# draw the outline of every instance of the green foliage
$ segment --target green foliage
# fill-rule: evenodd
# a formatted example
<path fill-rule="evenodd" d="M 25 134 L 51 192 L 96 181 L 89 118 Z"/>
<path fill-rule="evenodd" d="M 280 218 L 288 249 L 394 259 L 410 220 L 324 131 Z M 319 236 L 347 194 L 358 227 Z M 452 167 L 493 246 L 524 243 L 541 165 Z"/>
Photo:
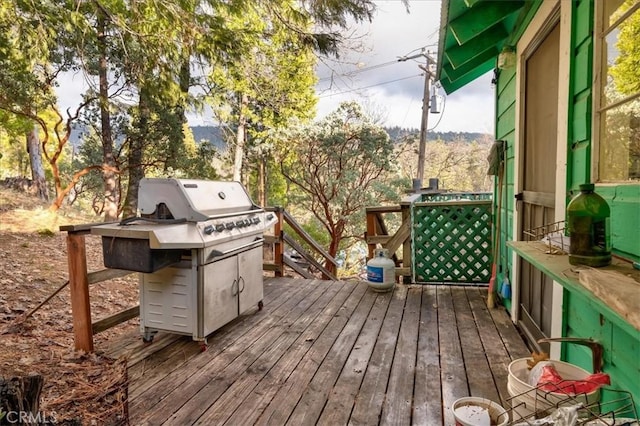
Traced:
<path fill-rule="evenodd" d="M 487 174 L 488 164 L 487 158 L 492 144 L 492 139 L 486 135 L 482 138 L 471 142 L 460 139 L 456 141 L 447 142 L 439 139 L 427 143 L 425 149 L 426 154 L 425 163 L 425 180 L 432 178 L 438 178 L 440 189 L 461 192 L 486 192 L 491 190 L 493 181 Z M 408 178 L 416 177 L 418 141 L 414 139 L 408 141 L 407 145 L 400 145 L 396 147 L 399 154 L 398 164 L 402 171 L 402 175 Z"/>
<path fill-rule="evenodd" d="M 308 126 L 300 126 L 282 136 L 279 155 L 281 170 L 288 181 L 299 190 L 289 198 L 294 207 L 310 212 L 322 225 L 331 237 L 329 253 L 335 256 L 342 242 L 347 244 L 362 234 L 364 223 L 364 207 L 398 200 L 402 188 L 408 186 L 408 181 L 394 172 L 395 154 L 393 145 L 384 129 L 371 123 L 356 103 L 343 103 L 338 109 L 323 120 Z"/>
<path fill-rule="evenodd" d="M 37 230 L 38 235 L 42 236 L 43 237 L 54 237 L 56 234 L 57 233 L 52 230 L 47 228 L 42 228 Z"/>
<path fill-rule="evenodd" d="M 630 95 L 640 92 L 640 12 L 637 11 L 627 18 L 620 26 L 617 41 L 615 45 L 619 52 L 614 64 L 609 70 L 615 81 L 617 91 L 625 95 Z M 624 13 L 637 2 L 634 0 L 627 0 L 624 5 L 619 9 L 620 13 Z"/>
<path fill-rule="evenodd" d="M 10 122 L 18 116 L 36 120 L 45 131 L 43 146 L 50 165 L 59 203 L 75 184 L 75 192 L 90 189 L 97 192 L 98 174 L 89 170 L 101 170 L 104 182 L 113 182 L 114 173 L 120 172 L 117 182 L 127 184 L 124 172 L 131 171 L 209 178 L 218 175 L 210 164 L 215 151 L 208 145 L 195 146 L 183 136 L 186 110 L 202 108 L 202 100 L 188 91 L 206 82 L 202 75 L 191 75 L 194 71 L 205 70 L 213 87 L 212 102 L 223 125 L 235 127 L 239 109 L 236 94 L 250 95 L 245 108 L 251 144 L 248 154 L 250 159 L 265 159 L 268 165 L 273 145 L 271 134 L 294 119 L 307 120 L 314 115 L 314 53 L 336 53 L 340 38 L 335 29 L 346 26 L 350 20 L 370 20 L 375 8 L 374 1 L 334 0 L 330 1 L 254 0 L 222 1 L 218 0 L 133 2 L 126 0 L 104 0 L 100 2 L 6 0 L 0 7 L 0 98 L 0 127 L 4 129 L 0 137 L 4 160 L 11 156 L 13 164 L 22 164 L 16 139 L 20 132 L 14 131 Z M 55 109 L 56 99 L 54 91 L 60 77 L 65 71 L 73 71 L 85 77 L 88 88 L 77 111 L 55 114 L 53 118 L 42 118 L 42 113 Z M 79 161 L 64 160 L 70 151 L 64 146 L 71 126 L 79 114 L 96 129 Z M 130 161 L 119 156 L 114 164 L 110 154 L 115 148 Z M 279 185 L 274 199 L 283 199 L 283 185 Z M 106 188 L 109 200 L 115 199 Z M 278 182 L 274 174 L 269 181 Z"/>
<path fill-rule="evenodd" d="M 617 103 L 615 107 L 609 108 L 601 114 L 600 131 L 600 145 L 599 149 L 600 161 L 599 179 L 605 182 L 635 180 L 640 179 L 640 101 L 637 97 L 640 92 L 640 40 L 640 10 L 636 10 L 619 22 L 618 27 L 606 37 L 606 42 L 603 46 L 603 54 L 607 57 L 608 67 L 602 82 L 603 104 L 609 105 Z M 629 0 L 622 2 L 610 19 L 612 23 L 624 16 L 638 1 Z M 614 54 L 613 58 L 608 55 Z"/>
<path fill-rule="evenodd" d="M 29 160 L 28 155 L 25 149 L 25 142 L 26 134 L 33 126 L 30 121 L 13 114 L 9 114 L 4 111 L 0 110 L 0 179 L 13 176 L 27 176 L 29 171 Z"/>

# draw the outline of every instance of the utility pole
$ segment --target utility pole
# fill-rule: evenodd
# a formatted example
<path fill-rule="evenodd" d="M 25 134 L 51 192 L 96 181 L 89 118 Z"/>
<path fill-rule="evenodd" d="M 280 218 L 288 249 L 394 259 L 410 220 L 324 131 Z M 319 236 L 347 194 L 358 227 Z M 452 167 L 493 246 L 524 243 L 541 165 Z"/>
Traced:
<path fill-rule="evenodd" d="M 437 63 L 430 55 L 430 53 L 422 51 L 421 53 L 408 57 L 399 58 L 398 61 L 405 61 L 410 59 L 414 59 L 418 57 L 423 57 L 427 60 L 425 65 L 419 65 L 419 68 L 425 72 L 425 77 L 423 97 L 422 108 L 422 114 L 420 132 L 417 175 L 415 180 L 414 178 L 413 189 L 417 191 L 421 188 L 424 177 L 424 168 L 428 126 L 429 105 L 431 85 L 433 80 L 435 79 L 435 75 L 430 71 L 430 65 Z"/>

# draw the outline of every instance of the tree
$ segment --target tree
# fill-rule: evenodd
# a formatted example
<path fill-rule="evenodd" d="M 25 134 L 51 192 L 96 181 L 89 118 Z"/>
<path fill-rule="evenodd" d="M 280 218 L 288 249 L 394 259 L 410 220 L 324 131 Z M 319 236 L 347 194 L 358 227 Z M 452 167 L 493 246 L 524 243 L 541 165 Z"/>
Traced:
<path fill-rule="evenodd" d="M 616 30 L 611 32 L 615 39 L 608 37 L 605 44 L 608 65 L 603 81 L 603 105 L 610 106 L 615 103 L 617 106 L 608 109 L 601 114 L 600 159 L 600 167 L 599 180 L 608 181 L 625 180 L 629 179 L 636 180 L 640 179 L 640 101 L 637 96 L 640 92 L 640 30 L 640 14 L 638 10 L 628 16 L 628 11 L 638 3 L 633 0 L 627 0 L 620 4 L 610 22 L 618 22 Z"/>
<path fill-rule="evenodd" d="M 343 241 L 360 237 L 362 233 L 355 230 L 364 226 L 363 213 L 365 207 L 399 199 L 400 189 L 408 186 L 408 180 L 399 179 L 394 167 L 395 161 L 394 146 L 384 129 L 371 123 L 357 103 L 342 103 L 339 108 L 324 119 L 312 125 L 299 127 L 284 135 L 281 141 L 279 159 L 280 166 L 284 177 L 302 192 L 294 201 L 298 207 L 311 213 L 322 225 L 330 235 L 329 254 L 335 257 Z"/>
<path fill-rule="evenodd" d="M 316 60 L 315 54 L 326 55 L 337 55 L 338 48 L 344 39 L 334 30 L 347 27 L 347 17 L 359 21 L 372 19 L 375 8 L 374 2 L 342 0 L 332 2 L 318 1 L 294 2 L 289 0 L 250 2 L 244 13 L 234 21 L 228 20 L 230 27 L 242 27 L 246 49 L 240 60 L 224 63 L 222 67 L 215 67 L 210 75 L 212 104 L 219 117 L 231 122 L 235 130 L 233 164 L 233 179 L 247 182 L 245 159 L 250 156 L 257 167 L 258 197 L 261 204 L 266 204 L 266 181 L 271 145 L 269 135 L 288 125 L 291 120 L 310 120 L 314 114 L 316 101 L 313 88 L 315 82 L 314 67 Z"/>
<path fill-rule="evenodd" d="M 39 26 L 31 23 L 29 17 L 12 1 L 0 8 L 0 77 L 0 109 L 8 112 L 0 117 L 5 124 L 15 116 L 19 116 L 29 129 L 25 131 L 27 152 L 29 156 L 33 184 L 39 197 L 44 200 L 48 200 L 48 193 L 42 159 L 41 144 L 39 139 L 38 124 L 38 113 L 45 109 L 50 101 L 52 91 L 46 77 L 46 66 L 49 55 L 47 51 L 52 42 L 50 34 L 43 32 Z M 31 125 L 26 125 L 26 121 L 31 121 Z"/>
<path fill-rule="evenodd" d="M 38 126 L 40 131 L 31 130 L 29 139 L 32 174 L 45 186 L 42 174 L 44 170 L 38 163 L 40 156 L 36 153 L 34 144 L 39 138 L 41 155 L 47 160 L 52 176 L 56 195 L 49 209 L 54 211 L 60 208 L 65 198 L 81 178 L 92 170 L 105 169 L 106 165 L 95 165 L 75 172 L 66 180 L 60 173 L 60 162 L 64 157 L 73 122 L 78 119 L 80 112 L 89 101 L 82 102 L 74 113 L 67 111 L 66 118 L 56 105 L 57 101 L 54 90 L 60 73 L 73 69 L 73 57 L 67 43 L 74 34 L 82 34 L 86 28 L 79 18 L 79 13 L 69 4 L 62 4 L 45 1 L 37 3 L 12 0 L 4 3 L 0 11 L 0 49 L 4 54 L 0 56 L 0 85 L 3 89 L 0 93 L 0 108 L 13 115 L 31 120 Z"/>

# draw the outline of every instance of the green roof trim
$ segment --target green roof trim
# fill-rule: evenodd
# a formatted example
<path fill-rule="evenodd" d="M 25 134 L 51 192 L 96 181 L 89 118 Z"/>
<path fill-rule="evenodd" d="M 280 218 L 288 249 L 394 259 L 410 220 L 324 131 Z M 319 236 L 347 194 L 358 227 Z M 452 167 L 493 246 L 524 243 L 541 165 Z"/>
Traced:
<path fill-rule="evenodd" d="M 442 0 L 439 46 L 438 51 L 438 65 L 436 76 L 446 93 L 451 93 L 469 83 L 495 67 L 496 59 L 504 46 L 508 46 L 514 38 L 516 26 L 523 21 L 522 15 L 528 12 L 532 3 L 537 3 L 530 0 Z"/>

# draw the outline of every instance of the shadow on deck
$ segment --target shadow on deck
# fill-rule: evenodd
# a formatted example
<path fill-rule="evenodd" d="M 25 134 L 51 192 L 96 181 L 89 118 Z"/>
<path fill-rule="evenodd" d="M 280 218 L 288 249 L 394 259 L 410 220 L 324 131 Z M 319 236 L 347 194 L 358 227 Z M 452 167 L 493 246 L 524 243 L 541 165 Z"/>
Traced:
<path fill-rule="evenodd" d="M 486 305 L 486 288 L 469 287 L 397 285 L 393 293 L 374 293 L 363 283 L 274 278 L 265 280 L 264 309 L 237 319 L 209 337 L 209 349 L 205 352 L 188 336 L 159 334 L 152 344 L 144 345 L 138 335 L 128 336 L 110 346 L 109 355 L 129 357 L 129 411 L 131 424 L 211 425 L 272 424 L 276 425 L 339 424 L 451 425 L 455 423 L 450 407 L 457 398 L 471 395 L 488 398 L 507 406 L 507 366 L 511 360 L 530 355 L 503 307 L 487 310 Z"/>

